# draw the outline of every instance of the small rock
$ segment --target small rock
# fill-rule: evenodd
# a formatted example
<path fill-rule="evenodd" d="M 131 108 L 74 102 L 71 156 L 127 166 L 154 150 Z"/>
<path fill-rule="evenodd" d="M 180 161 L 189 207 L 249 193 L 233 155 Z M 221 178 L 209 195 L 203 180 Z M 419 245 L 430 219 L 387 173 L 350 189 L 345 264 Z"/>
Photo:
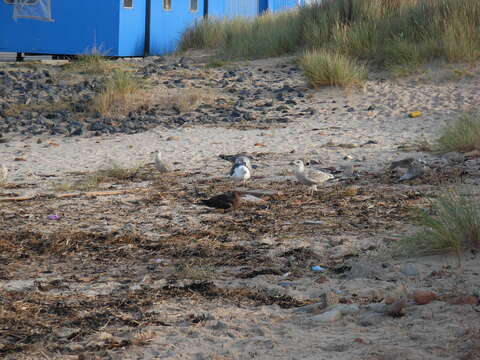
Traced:
<path fill-rule="evenodd" d="M 411 264 L 412 263 L 407 263 L 402 267 L 400 271 L 405 275 L 408 276 L 418 276 L 419 274 L 419 272 L 415 265 Z"/>
<path fill-rule="evenodd" d="M 264 203 L 265 201 L 264 199 L 248 194 L 246 194 L 241 196 L 241 200 L 246 202 L 253 203 Z"/>
<path fill-rule="evenodd" d="M 80 344 L 76 343 L 72 344 L 69 344 L 67 347 L 73 352 L 78 352 L 83 350 L 84 348 L 84 346 Z"/>
<path fill-rule="evenodd" d="M 382 321 L 382 315 L 377 313 L 367 313 L 360 316 L 357 321 L 358 325 L 365 327 L 371 326 L 376 324 Z"/>
<path fill-rule="evenodd" d="M 307 220 L 302 222 L 303 225 L 322 225 L 326 223 L 324 221 L 316 220 Z"/>
<path fill-rule="evenodd" d="M 414 301 L 419 305 L 425 305 L 437 299 L 437 295 L 433 292 L 432 291 L 420 290 L 418 289 L 414 291 L 413 296 Z"/>
<path fill-rule="evenodd" d="M 367 309 L 376 313 L 385 313 L 387 308 L 387 305 L 383 303 L 371 303 L 366 306 Z"/>
<path fill-rule="evenodd" d="M 293 311 L 298 313 L 301 312 L 310 313 L 316 315 L 320 314 L 320 313 L 328 307 L 327 301 L 325 296 L 322 300 L 322 301 L 312 304 L 300 307 Z"/>
<path fill-rule="evenodd" d="M 338 304 L 333 307 L 332 310 L 340 311 L 342 315 L 352 315 L 357 313 L 361 310 L 360 309 L 359 305 L 355 304 Z"/>
<path fill-rule="evenodd" d="M 342 314 L 340 311 L 336 310 L 331 310 L 318 315 L 312 316 L 312 320 L 320 322 L 332 322 L 340 320 L 342 318 Z"/>
<path fill-rule="evenodd" d="M 288 281 L 281 281 L 283 282 L 279 282 L 278 285 L 284 288 L 287 288 L 295 286 L 295 283 Z"/>
<path fill-rule="evenodd" d="M 404 316 L 404 308 L 407 302 L 403 299 L 397 301 L 391 305 L 388 306 L 386 310 L 385 314 L 394 317 L 399 317 Z"/>
<path fill-rule="evenodd" d="M 449 304 L 454 305 L 474 305 L 474 306 L 479 304 L 479 298 L 478 298 L 475 296 L 459 296 L 461 297 L 457 297 L 449 301 Z"/>
<path fill-rule="evenodd" d="M 209 326 L 210 329 L 215 330 L 223 330 L 228 328 L 228 325 L 226 323 L 219 321 L 218 321 L 213 325 Z"/>
<path fill-rule="evenodd" d="M 69 338 L 74 335 L 78 333 L 81 330 L 77 328 L 72 328 L 64 327 L 55 331 L 55 333 L 58 337 L 63 338 Z"/>
<path fill-rule="evenodd" d="M 456 152 L 450 152 L 443 155 L 442 154 L 442 158 L 450 162 L 463 162 L 464 160 L 464 156 L 462 153 Z"/>
<path fill-rule="evenodd" d="M 175 141 L 180 140 L 180 137 L 178 136 L 170 136 L 165 140 L 170 141 Z"/>

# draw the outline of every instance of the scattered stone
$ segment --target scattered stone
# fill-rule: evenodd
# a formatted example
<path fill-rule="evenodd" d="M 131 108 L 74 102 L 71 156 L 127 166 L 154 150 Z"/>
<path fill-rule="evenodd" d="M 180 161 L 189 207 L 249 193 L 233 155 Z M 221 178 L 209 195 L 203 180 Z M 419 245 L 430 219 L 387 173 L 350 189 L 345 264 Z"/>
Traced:
<path fill-rule="evenodd" d="M 316 315 L 319 314 L 328 307 L 326 296 L 321 298 L 323 299 L 319 302 L 312 304 L 300 307 L 294 310 L 294 312 L 302 312 L 314 314 Z"/>
<path fill-rule="evenodd" d="M 357 320 L 357 324 L 361 326 L 366 327 L 371 326 L 377 324 L 382 321 L 383 317 L 383 315 L 378 313 L 366 313 L 361 315 L 360 315 L 358 319 Z"/>
<path fill-rule="evenodd" d="M 366 309 L 372 311 L 376 313 L 385 313 L 387 309 L 387 305 L 384 303 L 372 303 L 367 305 L 366 304 Z"/>
<path fill-rule="evenodd" d="M 469 295 L 471 296 L 462 296 L 454 298 L 449 301 L 449 304 L 454 305 L 471 305 L 475 306 L 479 304 L 479 298 L 475 297 L 477 296 Z"/>
<path fill-rule="evenodd" d="M 401 317 L 405 315 L 404 310 L 405 304 L 406 306 L 406 301 L 403 299 L 397 301 L 391 305 L 387 306 L 385 314 L 395 318 L 397 317 Z"/>
<path fill-rule="evenodd" d="M 334 322 L 339 320 L 343 317 L 341 311 L 337 310 L 331 310 L 318 315 L 312 316 L 312 320 L 319 322 Z"/>
<path fill-rule="evenodd" d="M 219 321 L 218 321 L 213 325 L 209 326 L 210 329 L 215 330 L 224 330 L 228 328 L 228 325 L 226 323 Z"/>
<path fill-rule="evenodd" d="M 419 290 L 419 289 L 414 291 L 413 296 L 414 301 L 419 305 L 425 305 L 437 299 L 437 295 L 434 292 L 425 290 Z"/>
<path fill-rule="evenodd" d="M 76 328 L 70 328 L 64 327 L 55 331 L 55 333 L 58 337 L 63 338 L 69 338 L 76 334 L 80 332 L 80 329 Z"/>
<path fill-rule="evenodd" d="M 450 162 L 459 163 L 459 162 L 463 162 L 465 157 L 464 154 L 457 152 L 450 152 L 443 155 L 442 154 L 442 158 Z"/>
<path fill-rule="evenodd" d="M 264 199 L 257 197 L 253 195 L 247 194 L 241 196 L 241 200 L 246 202 L 249 203 L 264 203 L 265 201 Z"/>
<path fill-rule="evenodd" d="M 358 304 L 338 304 L 333 307 L 332 310 L 340 311 L 342 315 L 353 315 L 358 313 L 359 311 L 360 313 L 360 308 Z"/>
<path fill-rule="evenodd" d="M 307 225 L 324 225 L 325 223 L 324 221 L 316 220 L 308 220 L 304 221 L 300 224 Z"/>
<path fill-rule="evenodd" d="M 408 276 L 418 276 L 419 274 L 419 272 L 415 265 L 411 263 L 407 263 L 402 267 L 400 271 L 405 275 Z"/>

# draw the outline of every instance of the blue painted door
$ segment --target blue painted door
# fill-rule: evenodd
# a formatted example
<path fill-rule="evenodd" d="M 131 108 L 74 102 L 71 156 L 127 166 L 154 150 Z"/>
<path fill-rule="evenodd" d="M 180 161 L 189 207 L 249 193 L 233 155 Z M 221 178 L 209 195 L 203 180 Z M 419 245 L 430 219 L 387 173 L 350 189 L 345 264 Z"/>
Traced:
<path fill-rule="evenodd" d="M 202 19 L 204 10 L 204 0 L 151 0 L 150 21 L 150 54 L 153 55 L 165 54 L 176 50 L 182 33 L 190 26 Z"/>

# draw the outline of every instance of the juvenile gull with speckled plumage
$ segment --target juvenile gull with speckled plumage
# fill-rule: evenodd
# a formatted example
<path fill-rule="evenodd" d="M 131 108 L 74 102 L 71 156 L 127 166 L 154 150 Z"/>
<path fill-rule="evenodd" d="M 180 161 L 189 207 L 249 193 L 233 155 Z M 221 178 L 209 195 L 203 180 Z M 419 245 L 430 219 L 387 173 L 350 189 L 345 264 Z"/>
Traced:
<path fill-rule="evenodd" d="M 309 169 L 306 173 L 305 169 L 304 164 L 302 160 L 296 160 L 292 162 L 296 166 L 294 172 L 296 178 L 301 184 L 309 186 L 312 195 L 314 191 L 317 191 L 317 185 L 321 185 L 325 182 L 334 178 L 334 176 L 328 173 L 318 170 Z"/>

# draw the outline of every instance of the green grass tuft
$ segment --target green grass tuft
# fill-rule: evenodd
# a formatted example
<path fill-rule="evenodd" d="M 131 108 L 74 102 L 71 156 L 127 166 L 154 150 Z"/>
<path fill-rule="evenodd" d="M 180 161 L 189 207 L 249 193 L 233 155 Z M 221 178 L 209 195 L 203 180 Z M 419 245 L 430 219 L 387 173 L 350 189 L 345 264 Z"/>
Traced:
<path fill-rule="evenodd" d="M 120 116 L 133 109 L 139 103 L 139 91 L 141 88 L 141 83 L 139 79 L 135 77 L 129 72 L 120 70 L 115 70 L 111 77 L 106 80 L 104 87 L 100 93 L 93 99 L 92 106 L 92 110 L 104 116 Z"/>
<path fill-rule="evenodd" d="M 109 167 L 98 171 L 97 176 L 103 179 L 128 180 L 133 178 L 138 172 L 140 166 L 131 168 L 123 167 L 113 161 Z"/>
<path fill-rule="evenodd" d="M 70 70 L 77 71 L 81 73 L 88 74 L 101 75 L 107 73 L 111 68 L 109 61 L 105 57 L 98 53 L 94 53 L 92 54 L 80 55 L 75 59 L 65 66 L 65 70 Z"/>
<path fill-rule="evenodd" d="M 480 248 L 480 208 L 478 200 L 472 191 L 463 192 L 454 190 L 449 190 L 446 194 L 435 200 L 432 207 L 433 214 L 421 210 L 418 222 L 423 229 L 413 236 L 404 239 L 400 241 L 400 247 L 405 250 L 417 253 L 428 254 L 447 252 L 452 252 L 456 254 L 461 265 L 461 256 L 464 251 L 475 248 Z"/>
<path fill-rule="evenodd" d="M 314 50 L 306 52 L 300 61 L 300 65 L 304 72 L 310 86 L 315 87 L 326 86 L 330 85 L 348 87 L 354 87 L 362 85 L 367 76 L 367 71 L 365 66 L 360 64 L 344 55 L 326 50 Z"/>
<path fill-rule="evenodd" d="M 476 150 L 480 150 L 480 113 L 471 113 L 469 114 L 465 114 L 444 129 L 442 134 L 437 141 L 437 150 L 440 152 L 448 152 L 455 151 L 466 152 Z"/>

